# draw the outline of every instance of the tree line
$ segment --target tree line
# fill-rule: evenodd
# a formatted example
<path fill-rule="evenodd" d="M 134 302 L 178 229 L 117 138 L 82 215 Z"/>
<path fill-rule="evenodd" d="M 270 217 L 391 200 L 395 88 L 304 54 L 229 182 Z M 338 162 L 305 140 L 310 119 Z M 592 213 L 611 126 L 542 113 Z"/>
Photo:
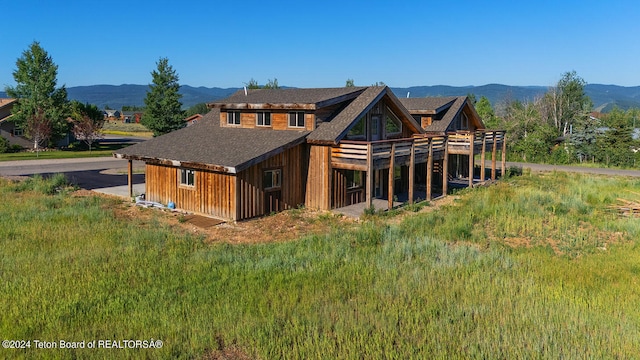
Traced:
<path fill-rule="evenodd" d="M 563 74 L 560 80 L 543 95 L 530 101 L 523 101 L 506 99 L 492 107 L 487 97 L 481 97 L 475 104 L 476 110 L 488 128 L 507 130 L 508 158 L 513 161 L 533 162 L 559 164 L 572 164 L 590 162 L 611 166 L 634 167 L 640 158 L 640 141 L 634 138 L 634 131 L 640 110 L 632 109 L 626 111 L 616 108 L 607 114 L 593 112 L 593 103 L 584 90 L 586 83 L 574 70 Z"/>

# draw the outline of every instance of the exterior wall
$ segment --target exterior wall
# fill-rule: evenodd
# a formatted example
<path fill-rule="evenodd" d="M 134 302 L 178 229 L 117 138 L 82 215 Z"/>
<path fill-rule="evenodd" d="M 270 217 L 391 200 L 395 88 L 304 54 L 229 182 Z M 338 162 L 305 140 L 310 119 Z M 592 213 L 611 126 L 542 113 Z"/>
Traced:
<path fill-rule="evenodd" d="M 14 131 L 15 127 L 13 122 L 8 121 L 0 122 L 0 136 L 1 136 L 8 140 L 10 145 L 17 145 L 21 146 L 25 148 L 33 148 L 33 142 L 21 136 L 15 136 Z"/>
<path fill-rule="evenodd" d="M 237 220 L 241 220 L 259 216 L 267 215 L 271 211 L 266 203 L 268 194 L 278 193 L 278 208 L 273 211 L 280 211 L 296 207 L 305 203 L 306 167 L 308 155 L 305 143 L 285 151 L 247 169 L 242 171 L 238 175 L 238 209 Z M 282 169 L 281 186 L 279 190 L 265 191 L 263 184 L 263 171 L 272 169 Z"/>
<path fill-rule="evenodd" d="M 195 187 L 189 187 L 178 185 L 178 167 L 146 164 L 146 199 L 164 204 L 173 201 L 177 208 L 199 213 L 235 220 L 236 216 L 236 175 L 203 171 L 199 170 L 195 171 Z"/>
<path fill-rule="evenodd" d="M 288 113 L 296 110 L 275 110 L 277 111 L 266 110 L 264 111 L 271 113 L 271 126 L 256 126 L 256 111 L 254 110 L 249 111 L 245 110 L 241 110 L 240 121 L 240 125 L 233 125 L 227 124 L 227 111 L 221 111 L 220 116 L 220 123 L 221 127 L 231 127 L 254 128 L 260 128 L 278 130 L 315 130 L 315 114 L 307 112 L 305 114 L 305 128 L 293 127 L 288 127 Z"/>
<path fill-rule="evenodd" d="M 306 207 L 315 209 L 326 210 L 331 209 L 331 188 L 332 184 L 331 173 L 331 148 L 328 146 L 311 145 L 310 149 L 306 193 Z"/>

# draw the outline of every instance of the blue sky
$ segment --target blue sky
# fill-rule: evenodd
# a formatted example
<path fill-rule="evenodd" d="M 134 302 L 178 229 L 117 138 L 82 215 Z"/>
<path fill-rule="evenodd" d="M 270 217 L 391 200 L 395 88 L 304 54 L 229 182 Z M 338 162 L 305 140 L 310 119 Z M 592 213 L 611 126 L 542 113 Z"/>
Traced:
<path fill-rule="evenodd" d="M 184 85 L 214 87 L 239 87 L 253 78 L 262 84 L 276 77 L 280 85 L 300 87 L 340 87 L 351 77 L 357 85 L 368 85 L 380 81 L 395 87 L 426 85 L 482 85 L 490 83 L 552 86 L 564 72 L 574 70 L 589 83 L 640 86 L 640 8 L 635 1 L 558 0 L 554 1 L 347 1 L 182 1 L 76 1 L 8 0 L 1 3 L 3 21 L 0 42 L 0 89 L 14 84 L 12 73 L 17 60 L 33 41 L 38 41 L 58 66 L 58 82 L 67 86 L 106 84 L 148 84 L 159 57 L 167 57 Z"/>

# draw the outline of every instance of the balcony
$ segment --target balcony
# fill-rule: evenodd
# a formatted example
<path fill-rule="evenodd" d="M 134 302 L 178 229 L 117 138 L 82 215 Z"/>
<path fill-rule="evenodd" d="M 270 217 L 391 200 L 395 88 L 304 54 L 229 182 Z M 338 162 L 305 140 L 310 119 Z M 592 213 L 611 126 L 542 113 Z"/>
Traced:
<path fill-rule="evenodd" d="M 332 147 L 331 152 L 331 159 L 332 167 L 336 168 L 367 171 L 370 165 L 372 170 L 390 168 L 393 156 L 393 165 L 407 165 L 411 162 L 412 154 L 414 163 L 425 163 L 431 155 L 435 160 L 443 159 L 446 151 L 447 136 L 441 135 L 424 135 L 420 134 L 410 138 L 394 139 L 366 142 L 368 141 L 359 141 L 343 140 L 337 145 Z"/>

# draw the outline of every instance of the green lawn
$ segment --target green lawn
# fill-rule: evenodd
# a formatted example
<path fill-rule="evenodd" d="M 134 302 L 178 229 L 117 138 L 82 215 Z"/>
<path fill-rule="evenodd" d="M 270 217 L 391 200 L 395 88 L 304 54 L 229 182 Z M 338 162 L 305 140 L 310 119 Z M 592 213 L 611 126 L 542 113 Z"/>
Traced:
<path fill-rule="evenodd" d="M 150 209 L 146 218 L 116 217 L 119 200 L 94 197 L 73 197 L 59 190 L 60 179 L 34 180 L 21 184 L 1 183 L 0 262 L 0 333 L 3 339 L 32 340 L 30 349 L 0 349 L 0 358 L 200 358 L 206 355 L 243 354 L 263 359 L 304 359 L 551 358 L 636 358 L 640 344 L 640 288 L 638 284 L 640 223 L 635 219 L 621 218 L 609 208 L 620 198 L 639 201 L 640 180 L 557 173 L 513 178 L 494 186 L 462 191 L 451 204 L 434 209 L 430 205 L 398 222 L 387 216 L 371 216 L 355 229 L 336 227 L 332 232 L 284 243 L 244 245 L 212 244 L 168 226 L 159 213 Z M 135 340 L 162 339 L 162 349 L 34 349 L 34 339 L 50 341 Z"/>
<path fill-rule="evenodd" d="M 108 145 L 94 145 L 94 146 L 91 152 L 84 148 L 78 149 L 55 150 L 47 151 L 42 151 L 38 153 L 34 152 L 27 152 L 25 151 L 13 153 L 0 153 L 0 161 L 28 160 L 41 159 L 60 159 L 75 158 L 98 157 L 112 156 L 113 152 L 124 147 L 120 144 L 110 144 Z"/>

